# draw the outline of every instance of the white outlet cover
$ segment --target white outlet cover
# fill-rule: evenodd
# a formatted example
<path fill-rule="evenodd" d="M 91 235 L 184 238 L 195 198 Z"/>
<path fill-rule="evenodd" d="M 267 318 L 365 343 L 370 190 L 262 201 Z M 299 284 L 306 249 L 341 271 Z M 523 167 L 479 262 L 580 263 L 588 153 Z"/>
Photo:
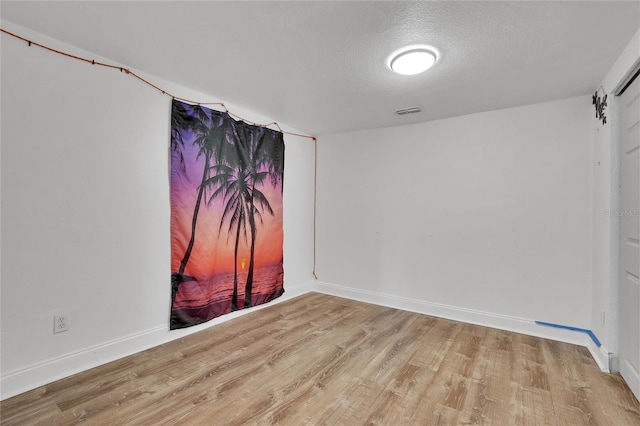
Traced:
<path fill-rule="evenodd" d="M 54 315 L 54 333 L 59 333 L 70 330 L 69 329 L 69 315 L 68 313 L 64 313 L 62 314 L 58 314 Z"/>

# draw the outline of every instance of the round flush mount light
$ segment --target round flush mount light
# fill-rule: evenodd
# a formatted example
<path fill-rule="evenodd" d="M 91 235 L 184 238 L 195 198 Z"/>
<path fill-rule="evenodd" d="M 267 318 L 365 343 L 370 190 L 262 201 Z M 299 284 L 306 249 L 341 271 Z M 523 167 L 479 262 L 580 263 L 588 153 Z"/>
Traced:
<path fill-rule="evenodd" d="M 389 65 L 390 69 L 399 74 L 406 75 L 413 75 L 421 73 L 427 70 L 433 66 L 437 59 L 436 53 L 430 48 L 418 46 L 420 47 L 410 47 L 402 50 L 392 55 L 389 61 Z"/>

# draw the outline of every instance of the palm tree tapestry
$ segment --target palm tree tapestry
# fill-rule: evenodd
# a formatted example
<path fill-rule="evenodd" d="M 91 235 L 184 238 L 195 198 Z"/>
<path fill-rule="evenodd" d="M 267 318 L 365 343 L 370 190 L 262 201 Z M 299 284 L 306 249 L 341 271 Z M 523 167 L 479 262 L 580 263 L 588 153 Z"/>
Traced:
<path fill-rule="evenodd" d="M 281 132 L 235 120 L 226 113 L 173 100 L 171 120 L 171 232 L 172 304 L 170 322 L 170 329 L 183 328 L 204 322 L 229 312 L 268 302 L 283 294 L 283 240 L 282 207 L 284 157 L 284 140 Z"/>

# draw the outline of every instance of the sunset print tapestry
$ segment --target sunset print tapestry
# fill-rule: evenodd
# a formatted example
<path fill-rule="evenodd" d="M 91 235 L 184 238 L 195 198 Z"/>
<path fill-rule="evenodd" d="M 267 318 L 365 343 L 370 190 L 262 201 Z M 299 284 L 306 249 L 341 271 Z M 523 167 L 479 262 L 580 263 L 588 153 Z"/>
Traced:
<path fill-rule="evenodd" d="M 283 295 L 283 226 L 282 203 L 284 160 L 284 140 L 281 132 L 235 120 L 227 113 L 173 100 L 171 119 L 171 171 L 170 175 L 172 299 L 170 329 L 176 329 L 196 325 L 229 312 L 265 303 Z"/>

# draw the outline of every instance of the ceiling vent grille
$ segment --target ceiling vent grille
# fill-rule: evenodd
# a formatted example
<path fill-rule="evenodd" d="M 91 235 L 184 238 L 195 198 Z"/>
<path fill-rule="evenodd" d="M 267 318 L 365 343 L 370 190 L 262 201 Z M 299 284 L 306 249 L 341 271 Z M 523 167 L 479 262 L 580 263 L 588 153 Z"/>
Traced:
<path fill-rule="evenodd" d="M 413 107 L 404 109 L 400 109 L 395 111 L 396 114 L 401 116 L 404 115 L 418 113 L 422 111 L 421 107 L 417 106 L 415 107 Z"/>

